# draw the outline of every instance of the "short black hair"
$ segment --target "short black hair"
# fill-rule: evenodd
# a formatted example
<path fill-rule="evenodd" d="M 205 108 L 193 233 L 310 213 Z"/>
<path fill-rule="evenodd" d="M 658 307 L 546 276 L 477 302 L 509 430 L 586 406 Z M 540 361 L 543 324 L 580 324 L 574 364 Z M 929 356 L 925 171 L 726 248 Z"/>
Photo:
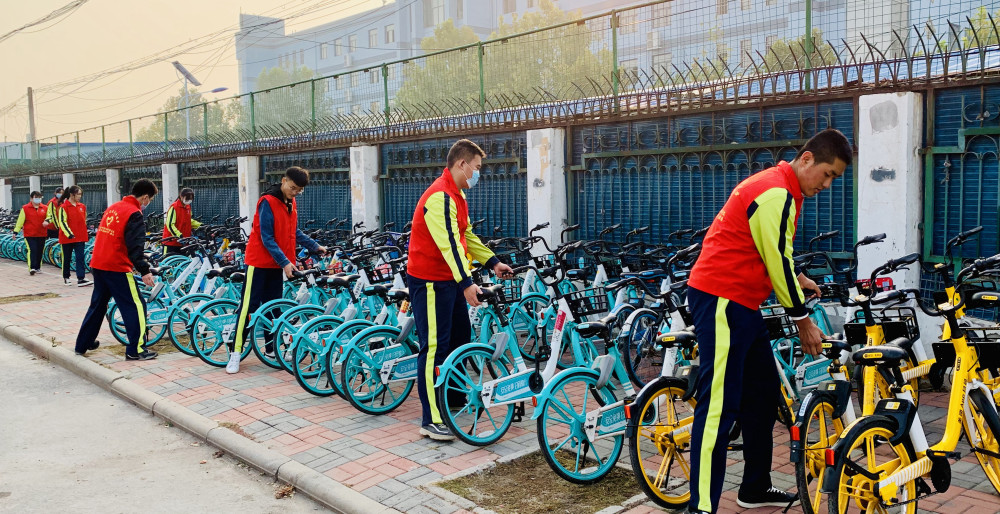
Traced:
<path fill-rule="evenodd" d="M 63 187 L 57 187 L 54 192 L 56 195 L 60 195 L 62 194 L 64 190 Z"/>
<path fill-rule="evenodd" d="M 309 183 L 310 179 L 308 170 L 298 166 L 291 166 L 285 172 L 284 177 L 286 177 L 293 181 L 298 187 L 306 187 Z"/>
<path fill-rule="evenodd" d="M 461 139 L 452 145 L 447 156 L 447 165 L 450 169 L 454 165 L 461 160 L 471 161 L 476 155 L 485 158 L 487 154 L 477 144 L 467 139 Z"/>
<path fill-rule="evenodd" d="M 151 197 L 151 198 L 158 194 L 158 188 L 151 180 L 143 178 L 138 180 L 132 185 L 130 194 L 136 198 L 147 195 Z"/>
<path fill-rule="evenodd" d="M 29 196 L 33 198 L 36 197 L 40 198 L 44 195 L 39 191 L 31 191 L 30 195 Z"/>
<path fill-rule="evenodd" d="M 194 189 L 185 187 L 186 188 L 182 188 L 179 192 L 178 198 L 183 199 L 190 197 L 193 198 L 195 195 Z"/>
<path fill-rule="evenodd" d="M 837 130 L 832 128 L 828 128 L 815 135 L 804 144 L 796 156 L 796 159 L 800 158 L 807 150 L 812 153 L 815 161 L 819 163 L 833 164 L 837 158 L 849 166 L 853 160 L 853 151 L 850 143 L 844 134 Z"/>

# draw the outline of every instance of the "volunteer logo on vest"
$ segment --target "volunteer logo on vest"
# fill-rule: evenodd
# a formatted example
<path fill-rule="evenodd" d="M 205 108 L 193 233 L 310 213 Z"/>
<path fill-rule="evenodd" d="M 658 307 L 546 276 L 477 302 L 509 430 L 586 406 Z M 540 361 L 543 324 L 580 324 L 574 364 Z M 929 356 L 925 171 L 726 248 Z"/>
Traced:
<path fill-rule="evenodd" d="M 105 218 L 103 224 L 99 227 L 98 231 L 109 235 L 113 237 L 116 235 L 116 231 L 110 227 L 118 225 L 120 219 L 118 213 L 115 211 L 110 210 L 105 214 Z"/>

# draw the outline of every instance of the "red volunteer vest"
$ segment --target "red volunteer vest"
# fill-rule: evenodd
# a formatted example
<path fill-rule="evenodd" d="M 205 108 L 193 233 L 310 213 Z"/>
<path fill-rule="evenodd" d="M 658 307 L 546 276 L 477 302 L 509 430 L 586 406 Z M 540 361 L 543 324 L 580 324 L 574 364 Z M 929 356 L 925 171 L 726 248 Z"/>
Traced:
<path fill-rule="evenodd" d="M 47 206 L 40 205 L 36 208 L 30 201 L 21 208 L 24 213 L 24 223 L 22 228 L 24 237 L 47 237 L 47 229 L 42 226 L 47 214 Z"/>
<path fill-rule="evenodd" d="M 192 217 L 190 205 L 185 205 L 181 199 L 177 199 L 171 206 L 175 217 L 174 224 L 181 233 L 181 237 L 185 238 L 191 236 L 192 232 Z M 174 237 L 165 222 L 162 237 Z M 168 241 L 163 243 L 164 245 L 177 247 L 182 246 L 177 241 Z"/>
<path fill-rule="evenodd" d="M 259 209 L 262 202 L 268 202 L 274 219 L 273 233 L 276 242 L 288 260 L 295 264 L 296 235 L 297 225 L 297 203 L 293 198 L 291 212 L 282 200 L 269 194 L 261 197 L 256 207 L 251 231 L 246 248 L 244 260 L 247 265 L 259 268 L 280 268 L 264 246 L 261 238 L 260 229 Z"/>
<path fill-rule="evenodd" d="M 74 236 L 72 239 L 66 236 L 62 230 L 59 231 L 59 243 L 63 244 L 81 242 L 87 242 L 89 238 L 86 222 L 86 206 L 81 202 L 74 206 L 68 201 L 62 203 L 58 209 L 65 213 L 65 222 Z"/>
<path fill-rule="evenodd" d="M 454 281 L 455 279 L 448 265 L 432 237 L 424 219 L 424 207 L 428 197 L 442 190 L 456 206 L 460 243 L 466 255 L 468 255 L 468 247 L 465 235 L 469 219 L 467 202 L 456 185 L 449 169 L 445 168 L 441 176 L 434 181 L 423 194 L 419 200 L 413 215 L 408 255 L 407 274 L 426 281 Z"/>
<path fill-rule="evenodd" d="M 128 251 L 125 242 L 125 230 L 128 219 L 136 212 L 141 212 L 141 207 L 137 199 L 130 195 L 109 207 L 105 212 L 98 227 L 90 264 L 92 268 L 105 271 L 120 272 L 128 272 L 133 269 L 133 265 L 128 255 Z"/>

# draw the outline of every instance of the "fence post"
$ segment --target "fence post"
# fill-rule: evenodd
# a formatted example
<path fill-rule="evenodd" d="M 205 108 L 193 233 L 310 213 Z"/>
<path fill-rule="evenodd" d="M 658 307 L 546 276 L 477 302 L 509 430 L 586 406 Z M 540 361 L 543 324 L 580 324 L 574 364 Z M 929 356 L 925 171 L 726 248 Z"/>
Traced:
<path fill-rule="evenodd" d="M 63 187 L 66 188 L 75 185 L 75 175 L 72 173 L 63 173 L 62 175 Z"/>
<path fill-rule="evenodd" d="M 121 200 L 120 184 L 121 180 L 121 169 L 106 169 L 106 193 L 107 203 L 109 206 Z"/>
<path fill-rule="evenodd" d="M 82 158 L 81 147 L 80 136 L 79 131 L 74 135 L 76 136 L 77 158 L 77 166 L 78 168 L 82 167 Z"/>
<path fill-rule="evenodd" d="M 813 46 L 812 29 L 812 0 L 805 0 L 805 50 L 806 54 L 805 59 L 805 76 L 804 87 L 806 92 L 810 91 L 811 87 L 811 54 L 814 50 Z"/>
<path fill-rule="evenodd" d="M 163 204 L 163 211 L 166 213 L 174 199 L 178 196 L 179 186 L 179 165 L 176 163 L 165 163 L 161 165 L 162 195 L 164 199 Z"/>
<path fill-rule="evenodd" d="M 310 82 L 311 90 L 311 136 L 313 140 L 315 140 L 316 134 L 316 79 L 312 79 Z"/>
<path fill-rule="evenodd" d="M 562 128 L 548 128 L 527 131 L 527 190 L 528 224 L 529 228 L 542 223 L 550 223 L 549 227 L 537 233 L 550 241 L 558 241 L 560 233 L 567 225 L 568 215 L 568 201 L 565 177 L 565 145 L 566 131 Z"/>
<path fill-rule="evenodd" d="M 42 191 L 41 184 L 41 176 L 37 175 L 29 176 L 29 191 Z"/>
<path fill-rule="evenodd" d="M 239 193 L 239 210 L 240 216 L 248 219 L 241 224 L 243 229 L 249 234 L 251 230 L 256 206 L 260 196 L 260 156 L 238 156 L 237 161 L 238 187 Z"/>
<path fill-rule="evenodd" d="M 483 113 L 485 122 L 486 103 L 485 96 L 484 62 L 484 48 L 481 41 L 477 43 L 479 74 L 479 98 L 481 113 Z"/>
<path fill-rule="evenodd" d="M 208 136 L 209 131 L 208 114 L 207 102 L 202 104 L 203 106 L 203 113 L 204 135 L 204 147 L 206 150 L 209 145 Z"/>
<path fill-rule="evenodd" d="M 256 146 L 256 136 L 255 113 L 255 106 L 254 93 L 250 92 L 249 96 L 250 102 L 249 101 L 250 111 L 251 139 L 252 146 Z"/>
<path fill-rule="evenodd" d="M 129 149 L 130 151 L 130 157 L 134 158 L 135 153 L 134 150 L 133 136 L 132 125 L 132 121 L 130 118 L 128 121 Z"/>
<path fill-rule="evenodd" d="M 101 128 L 102 160 L 106 159 L 106 141 L 105 126 L 103 125 L 102 124 Z"/>
<path fill-rule="evenodd" d="M 169 126 L 168 127 L 169 118 L 168 114 L 164 112 L 164 155 L 166 156 L 169 152 L 168 148 Z"/>
<path fill-rule="evenodd" d="M 619 82 L 618 46 L 617 36 L 618 22 L 618 12 L 615 10 L 611 10 L 611 30 L 612 38 L 613 68 L 612 87 L 613 85 L 613 98 L 614 104 L 613 109 L 614 113 L 618 111 L 618 96 L 620 87 Z"/>
<path fill-rule="evenodd" d="M 379 192 L 379 166 L 378 162 L 379 150 L 377 146 L 365 145 L 357 143 L 350 150 L 350 170 L 352 223 L 364 222 L 366 228 L 375 228 L 379 226 L 379 213 L 380 209 Z"/>
<path fill-rule="evenodd" d="M 11 210 L 14 210 L 12 192 L 12 180 L 9 178 L 0 178 L 0 208 Z"/>
<path fill-rule="evenodd" d="M 388 65 L 384 64 L 382 66 L 383 83 L 384 95 L 384 107 L 385 123 L 387 127 L 390 123 L 390 112 L 388 82 Z"/>

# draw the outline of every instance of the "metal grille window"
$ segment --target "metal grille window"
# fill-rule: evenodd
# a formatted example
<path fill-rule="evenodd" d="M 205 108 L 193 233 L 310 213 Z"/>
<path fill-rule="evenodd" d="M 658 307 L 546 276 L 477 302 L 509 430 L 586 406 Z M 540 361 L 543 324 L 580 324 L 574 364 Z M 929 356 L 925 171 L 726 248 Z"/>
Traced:
<path fill-rule="evenodd" d="M 97 217 L 102 215 L 107 206 L 107 196 L 106 192 L 107 186 L 106 173 L 103 170 L 91 172 L 79 173 L 74 176 L 76 185 L 80 186 L 83 191 L 83 196 L 81 200 L 87 207 L 87 211 L 88 217 Z"/>
<path fill-rule="evenodd" d="M 151 180 L 161 192 L 155 196 L 150 205 L 144 212 L 146 216 L 156 213 L 163 213 L 164 198 L 162 186 L 162 168 L 158 165 L 153 166 L 131 167 L 123 168 L 121 178 L 119 194 L 123 197 L 130 194 L 132 186 L 135 181 L 143 178 Z M 168 206 L 174 199 L 170 199 L 167 202 Z M 147 227 L 148 230 L 155 224 Z"/>
<path fill-rule="evenodd" d="M 193 217 L 203 223 L 221 222 L 228 218 L 239 215 L 239 192 L 236 162 L 235 158 L 180 163 L 178 168 L 179 182 L 180 187 L 189 187 L 195 191 L 196 199 L 192 206 L 192 213 Z M 176 198 L 166 198 L 164 202 L 172 203 Z"/>
<path fill-rule="evenodd" d="M 19 177 L 12 179 L 12 200 L 14 210 L 26 204 L 30 201 L 30 183 L 28 177 Z M 49 197 L 45 196 L 45 201 L 47 201 Z"/>
<path fill-rule="evenodd" d="M 319 226 L 334 218 L 351 220 L 350 179 L 349 148 L 335 148 L 311 152 L 277 155 L 266 155 L 261 158 L 261 166 L 263 177 L 261 188 L 265 189 L 271 184 L 278 183 L 285 170 L 291 166 L 299 166 L 310 170 L 310 184 L 297 199 L 300 224 L 303 229 L 309 220 L 316 220 L 315 226 Z"/>

